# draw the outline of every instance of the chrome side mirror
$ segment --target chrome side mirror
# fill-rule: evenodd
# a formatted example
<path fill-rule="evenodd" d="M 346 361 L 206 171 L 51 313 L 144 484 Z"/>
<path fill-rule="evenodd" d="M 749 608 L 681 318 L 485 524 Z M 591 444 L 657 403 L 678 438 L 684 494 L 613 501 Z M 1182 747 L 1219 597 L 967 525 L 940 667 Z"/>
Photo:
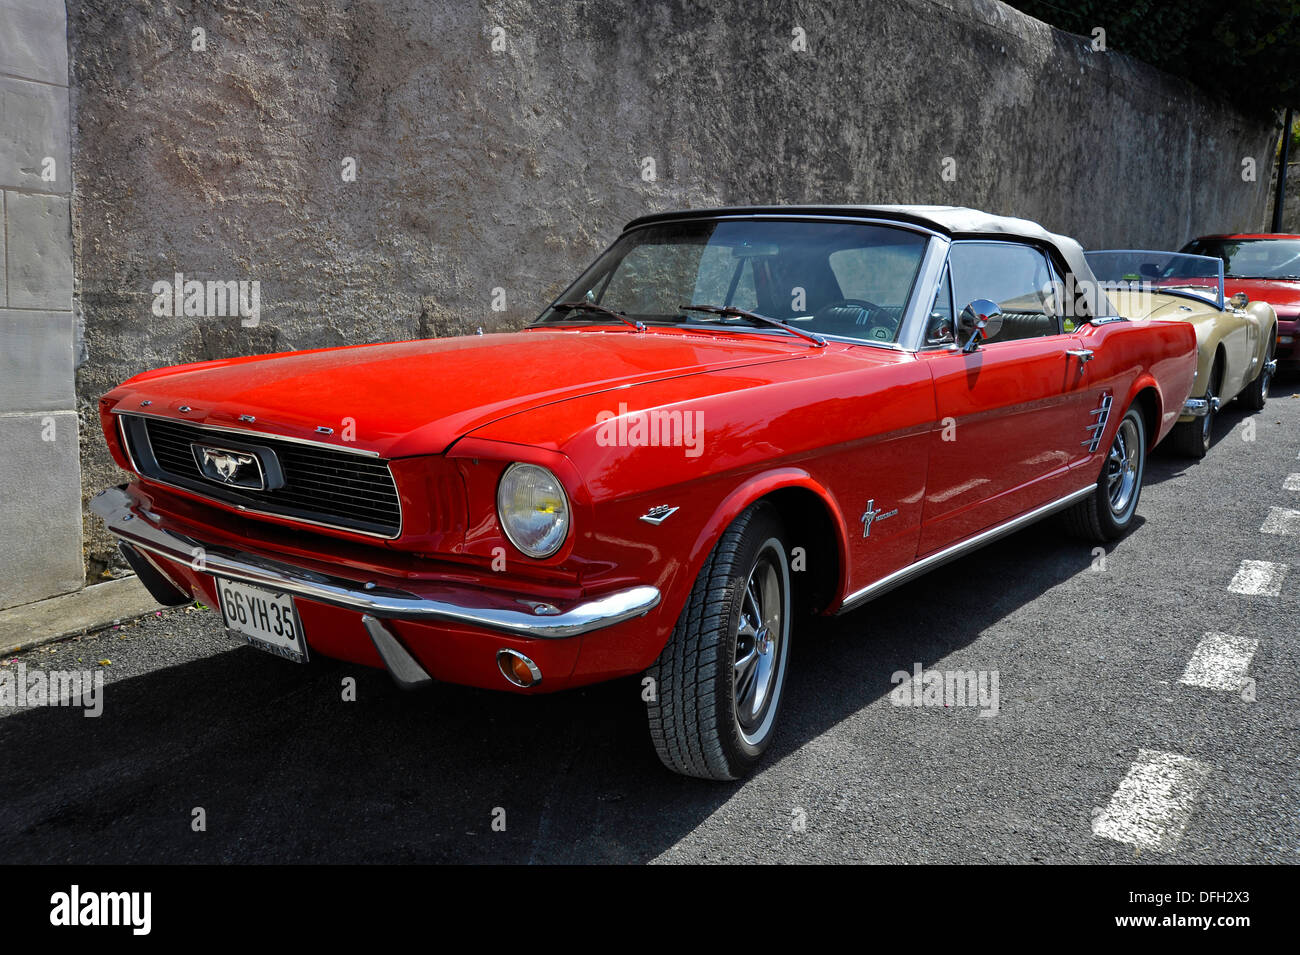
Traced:
<path fill-rule="evenodd" d="M 1249 302 L 1248 296 L 1243 292 L 1236 292 L 1227 300 L 1235 309 L 1244 309 Z"/>
<path fill-rule="evenodd" d="M 987 299 L 978 299 L 969 303 L 961 312 L 958 322 L 959 332 L 967 337 L 962 347 L 962 352 L 969 353 L 975 350 L 981 342 L 997 335 L 1001 328 L 1003 320 L 1001 311 L 997 303 Z"/>

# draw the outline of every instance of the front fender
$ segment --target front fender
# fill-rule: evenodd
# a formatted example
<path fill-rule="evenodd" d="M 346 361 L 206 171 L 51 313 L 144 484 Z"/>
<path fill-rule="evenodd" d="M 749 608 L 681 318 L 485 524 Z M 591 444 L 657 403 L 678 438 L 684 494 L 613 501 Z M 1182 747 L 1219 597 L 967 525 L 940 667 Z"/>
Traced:
<path fill-rule="evenodd" d="M 784 466 L 751 476 L 724 498 L 701 528 L 691 549 L 686 568 L 687 580 L 693 583 L 701 571 L 708 555 L 726 528 L 754 503 L 780 490 L 798 489 L 810 492 L 818 498 L 825 509 L 834 534 L 837 563 L 834 602 L 838 603 L 847 590 L 849 555 L 847 527 L 842 511 L 831 492 L 805 469 Z M 678 600 L 674 610 L 679 615 L 690 587 L 681 587 L 674 595 Z"/>
<path fill-rule="evenodd" d="M 1261 333 L 1258 339 L 1249 375 L 1248 382 L 1253 382 L 1260 372 L 1267 360 L 1270 344 L 1275 342 L 1278 332 L 1278 317 L 1276 311 L 1269 303 L 1262 301 L 1251 301 L 1245 309 L 1257 320 Z"/>
<path fill-rule="evenodd" d="M 1227 350 L 1224 342 L 1229 330 L 1221 320 L 1207 320 L 1193 324 L 1197 333 L 1197 359 L 1196 372 L 1188 397 L 1202 397 L 1217 357 L 1222 350 L 1225 363 Z M 1195 415 L 1180 415 L 1177 420 L 1181 423 L 1196 421 Z M 1226 381 L 1228 371 L 1225 366 L 1222 373 Z"/>

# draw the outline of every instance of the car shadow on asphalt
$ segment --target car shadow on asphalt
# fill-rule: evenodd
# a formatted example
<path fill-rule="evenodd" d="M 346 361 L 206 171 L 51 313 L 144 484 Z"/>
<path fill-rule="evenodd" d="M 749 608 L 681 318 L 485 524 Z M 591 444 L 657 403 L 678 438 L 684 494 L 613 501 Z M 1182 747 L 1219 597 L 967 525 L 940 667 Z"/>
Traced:
<path fill-rule="evenodd" d="M 644 862 L 673 847 L 736 794 L 735 786 L 676 777 L 661 767 L 649 742 L 639 680 L 629 679 L 553 695 L 528 697 L 440 685 L 419 693 L 402 693 L 382 672 L 322 659 L 302 668 L 245 646 L 107 685 L 103 716 L 87 720 L 77 709 L 28 709 L 0 720 L 0 746 L 6 769 L 0 784 L 0 862 Z M 891 592 L 852 614 L 797 629 L 781 730 L 752 787 L 791 753 L 892 691 L 891 674 L 920 660 L 930 664 L 964 648 L 1000 620 L 1091 565 L 1091 545 L 1068 539 L 1050 519 Z M 356 680 L 356 702 L 342 701 L 344 680 Z M 1034 566 L 1032 576 L 1007 573 L 1007 568 Z M 206 830 L 195 831 L 200 809 Z"/>
<path fill-rule="evenodd" d="M 1149 458 L 1144 483 L 1148 485 L 1158 484 L 1181 476 L 1199 464 L 1200 460 L 1187 457 L 1174 451 L 1171 442 L 1166 438 Z M 1222 442 L 1228 439 L 1234 431 L 1247 419 L 1254 415 L 1267 415 L 1269 405 L 1261 412 L 1250 411 L 1235 399 L 1221 409 L 1214 423 L 1210 454 Z M 1291 375 L 1279 381 L 1276 377 L 1270 384 L 1269 401 L 1288 399 L 1300 389 L 1300 376 Z"/>

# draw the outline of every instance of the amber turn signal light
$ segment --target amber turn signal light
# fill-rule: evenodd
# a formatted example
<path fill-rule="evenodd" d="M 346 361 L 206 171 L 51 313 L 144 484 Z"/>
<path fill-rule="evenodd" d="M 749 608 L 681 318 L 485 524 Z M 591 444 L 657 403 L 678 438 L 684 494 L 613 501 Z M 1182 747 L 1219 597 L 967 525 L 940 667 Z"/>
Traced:
<path fill-rule="evenodd" d="M 540 683 L 542 676 L 541 671 L 533 661 L 523 654 L 511 649 L 500 649 L 497 654 L 497 660 L 498 666 L 503 675 L 510 683 L 523 688 L 528 688 Z"/>

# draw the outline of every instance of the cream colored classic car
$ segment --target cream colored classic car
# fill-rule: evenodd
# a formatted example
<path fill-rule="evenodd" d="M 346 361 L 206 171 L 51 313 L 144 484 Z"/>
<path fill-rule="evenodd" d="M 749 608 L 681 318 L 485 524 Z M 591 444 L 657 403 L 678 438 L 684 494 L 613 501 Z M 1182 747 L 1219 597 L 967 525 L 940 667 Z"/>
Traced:
<path fill-rule="evenodd" d="M 1263 409 L 1276 365 L 1274 357 L 1278 319 L 1273 307 L 1262 301 L 1249 302 L 1242 292 L 1224 300 L 1223 261 L 1214 257 L 1159 251 L 1133 250 L 1108 250 L 1086 253 L 1086 258 L 1101 287 L 1120 313 L 1132 319 L 1175 319 L 1190 322 L 1196 329 L 1198 344 L 1198 369 L 1191 396 L 1169 438 L 1175 450 L 1195 458 L 1203 457 L 1211 445 L 1214 417 L 1222 405 L 1237 397 L 1249 410 Z"/>

